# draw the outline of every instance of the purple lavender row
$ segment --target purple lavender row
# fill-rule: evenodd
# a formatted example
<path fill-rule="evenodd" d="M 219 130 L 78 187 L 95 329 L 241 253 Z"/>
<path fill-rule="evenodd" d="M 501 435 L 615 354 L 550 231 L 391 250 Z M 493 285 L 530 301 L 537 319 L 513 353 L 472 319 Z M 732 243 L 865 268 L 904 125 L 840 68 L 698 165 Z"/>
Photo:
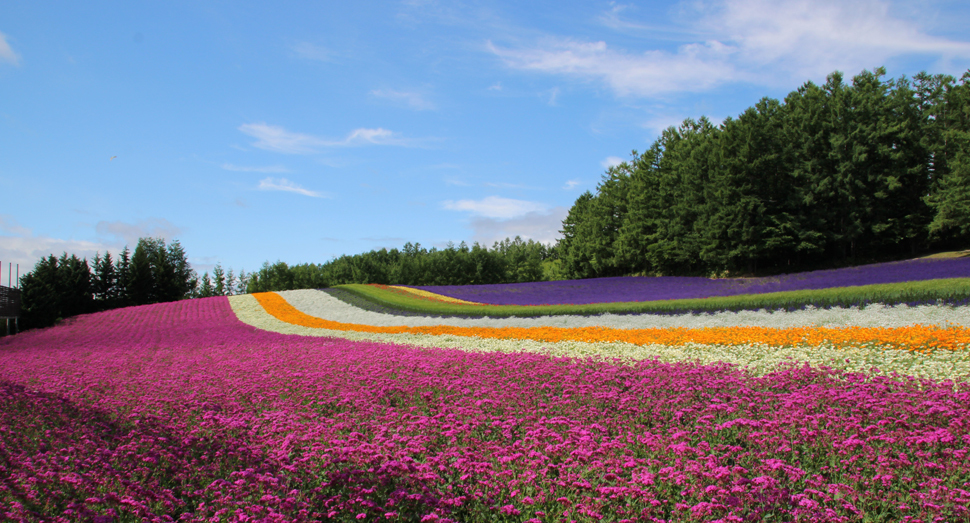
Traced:
<path fill-rule="evenodd" d="M 711 279 L 699 277 L 616 277 L 575 280 L 508 284 L 452 286 L 413 286 L 416 288 L 463 300 L 500 305 L 530 305 L 581 304 L 701 298 L 802 290 L 813 290 L 838 287 L 916 281 L 947 278 L 970 277 L 970 257 L 945 259 L 920 259 L 758 278 Z"/>
<path fill-rule="evenodd" d="M 756 379 L 733 367 L 644 362 L 631 366 L 521 354 L 487 354 L 277 334 L 255 330 L 235 320 L 224 297 L 122 309 L 77 317 L 70 324 L 0 339 L 0 519 L 14 521 L 340 521 L 379 520 L 426 521 L 798 521 L 967 521 L 970 438 L 970 391 L 963 387 L 882 376 L 849 375 L 795 367 Z"/>

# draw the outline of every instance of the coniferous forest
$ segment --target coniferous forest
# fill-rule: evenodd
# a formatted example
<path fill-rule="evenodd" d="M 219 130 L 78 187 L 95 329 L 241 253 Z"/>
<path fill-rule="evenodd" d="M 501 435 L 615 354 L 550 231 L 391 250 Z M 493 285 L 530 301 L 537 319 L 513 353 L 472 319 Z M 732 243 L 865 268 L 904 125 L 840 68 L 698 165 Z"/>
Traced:
<path fill-rule="evenodd" d="M 635 274 L 692 275 L 785 272 L 814 267 L 847 265 L 869 260 L 915 255 L 930 249 L 966 248 L 970 241 L 970 71 L 958 81 L 951 76 L 922 73 L 911 79 L 886 79 L 884 68 L 859 73 L 848 83 L 839 72 L 831 74 L 823 86 L 808 82 L 779 101 L 766 97 L 740 115 L 715 126 L 707 118 L 685 120 L 679 128 L 669 127 L 643 154 L 634 151 L 631 160 L 608 170 L 594 192 L 586 192 L 577 199 L 565 220 L 558 250 L 564 275 L 570 279 Z"/>

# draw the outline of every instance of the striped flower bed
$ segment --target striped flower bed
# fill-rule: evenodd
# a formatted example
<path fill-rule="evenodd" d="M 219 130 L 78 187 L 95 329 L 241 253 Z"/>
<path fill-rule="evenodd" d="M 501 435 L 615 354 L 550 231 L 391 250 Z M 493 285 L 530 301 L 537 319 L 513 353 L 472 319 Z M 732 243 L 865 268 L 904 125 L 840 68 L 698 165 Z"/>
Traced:
<path fill-rule="evenodd" d="M 445 325 L 383 326 L 335 321 L 303 312 L 286 300 L 291 300 L 308 310 L 307 299 L 315 291 L 293 291 L 286 293 L 269 293 L 231 298 L 235 312 L 246 323 L 273 331 L 305 335 L 334 336 L 412 344 L 422 346 L 454 347 L 478 351 L 512 352 L 525 351 L 574 357 L 615 358 L 630 361 L 659 358 L 663 361 L 727 362 L 747 367 L 757 374 L 774 371 L 781 365 L 799 362 L 854 371 L 895 373 L 937 380 L 966 380 L 970 375 L 970 334 L 966 326 L 968 311 L 964 308 L 941 307 L 938 311 L 948 327 L 909 324 L 889 327 L 773 327 L 755 326 L 739 327 L 620 329 L 591 326 L 578 328 L 562 327 L 469 327 Z M 931 308 L 922 308 L 922 318 L 932 317 Z M 319 292 L 315 297 L 320 300 L 333 299 Z M 772 314 L 799 317 L 799 312 Z M 951 320 L 960 320 L 962 325 L 954 325 Z M 401 317 L 392 317 L 394 321 L 403 322 Z"/>

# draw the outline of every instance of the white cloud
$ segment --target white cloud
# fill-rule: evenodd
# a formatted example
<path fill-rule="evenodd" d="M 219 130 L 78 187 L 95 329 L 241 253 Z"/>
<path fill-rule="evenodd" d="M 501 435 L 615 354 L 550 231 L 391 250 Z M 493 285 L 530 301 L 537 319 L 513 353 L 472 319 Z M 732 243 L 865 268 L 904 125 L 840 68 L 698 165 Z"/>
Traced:
<path fill-rule="evenodd" d="M 373 90 L 369 93 L 375 97 L 387 99 L 392 101 L 402 103 L 415 110 L 430 110 L 435 109 L 435 105 L 424 99 L 420 93 L 410 92 L 404 92 L 386 89 L 380 90 Z"/>
<path fill-rule="evenodd" d="M 19 269 L 19 276 L 31 271 L 40 259 L 53 255 L 60 257 L 62 253 L 74 254 L 91 262 L 97 253 L 103 254 L 110 251 L 113 257 L 121 251 L 122 245 L 107 243 L 30 236 L 22 237 L 4 236 L 0 235 L 0 262 L 2 262 L 2 279 L 3 285 L 7 285 L 8 262 L 13 264 L 14 278 Z"/>
<path fill-rule="evenodd" d="M 684 45 L 674 54 L 663 51 L 652 51 L 636 54 L 610 49 L 605 42 L 584 42 L 568 39 L 547 39 L 537 47 L 529 49 L 513 49 L 501 48 L 488 41 L 487 48 L 513 68 L 572 77 L 580 80 L 604 82 L 619 96 L 648 96 L 681 91 L 701 91 L 737 77 L 735 70 L 726 60 L 732 50 L 718 42 Z"/>
<path fill-rule="evenodd" d="M 4 33 L 0 32 L 0 62 L 7 62 L 17 66 L 20 62 L 20 56 L 12 49 L 7 40 L 7 37 Z"/>
<path fill-rule="evenodd" d="M 267 166 L 239 166 L 228 163 L 221 164 L 222 169 L 231 171 L 244 172 L 275 173 L 288 173 L 290 170 L 281 165 Z"/>
<path fill-rule="evenodd" d="M 327 197 L 326 194 L 306 189 L 293 182 L 290 181 L 285 178 L 281 178 L 277 179 L 269 177 L 259 181 L 258 190 L 266 190 L 292 192 L 312 197 Z"/>
<path fill-rule="evenodd" d="M 473 233 L 472 240 L 486 246 L 491 246 L 494 242 L 519 236 L 526 240 L 532 240 L 547 244 L 552 244 L 561 237 L 559 231 L 562 227 L 562 222 L 568 213 L 568 208 L 559 206 L 545 211 L 529 212 L 515 218 L 503 220 L 485 217 L 473 217 L 470 223 Z"/>
<path fill-rule="evenodd" d="M 293 49 L 300 57 L 307 59 L 328 62 L 332 62 L 334 53 L 328 49 L 308 42 L 303 42 L 294 46 Z"/>
<path fill-rule="evenodd" d="M 703 0 L 683 3 L 691 26 L 680 31 L 678 37 L 696 40 L 672 51 L 653 49 L 637 52 L 613 48 L 603 41 L 587 41 L 565 38 L 546 38 L 531 46 L 513 48 L 487 43 L 487 48 L 511 68 L 573 78 L 582 81 L 604 84 L 620 97 L 644 97 L 709 90 L 723 84 L 742 81 L 773 82 L 803 81 L 809 78 L 820 79 L 837 69 L 851 74 L 883 64 L 893 58 L 911 55 L 935 56 L 943 63 L 970 59 L 970 41 L 946 39 L 929 34 L 913 19 L 894 16 L 889 2 L 882 0 Z M 600 19 L 606 26 L 623 31 L 634 29 L 652 37 L 656 35 L 649 25 L 624 20 L 625 6 L 615 6 Z"/>
<path fill-rule="evenodd" d="M 113 256 L 119 254 L 126 245 L 133 250 L 139 238 L 162 238 L 169 242 L 184 230 L 163 218 L 151 218 L 139 221 L 133 224 L 120 221 L 99 221 L 94 228 L 99 238 L 94 241 L 52 238 L 45 236 L 34 236 L 31 230 L 21 225 L 9 215 L 0 215 L 0 230 L 8 234 L 0 235 L 0 261 L 3 265 L 4 284 L 6 284 L 7 263 L 19 264 L 19 274 L 23 275 L 31 270 L 40 259 L 52 255 L 59 256 L 63 253 L 74 254 L 91 262 L 97 253 L 103 254 L 110 251 Z"/>
<path fill-rule="evenodd" d="M 488 90 L 493 91 L 501 91 L 503 88 L 501 82 L 496 82 L 496 83 L 488 87 Z"/>
<path fill-rule="evenodd" d="M 139 238 L 162 238 L 167 241 L 173 239 L 185 230 L 163 218 L 149 218 L 132 224 L 120 221 L 99 221 L 94 228 L 99 236 L 115 238 L 115 242 L 128 245 L 133 249 Z"/>
<path fill-rule="evenodd" d="M 323 148 L 356 146 L 368 144 L 410 146 L 412 141 L 400 138 L 394 132 L 381 128 L 374 129 L 362 128 L 353 130 L 343 140 L 329 140 L 306 134 L 291 132 L 280 126 L 269 125 L 264 123 L 242 124 L 238 130 L 258 140 L 251 145 L 265 150 L 290 154 L 308 154 L 316 152 Z"/>
<path fill-rule="evenodd" d="M 578 180 L 571 180 L 567 181 L 563 188 L 565 190 L 570 190 L 581 184 L 582 183 Z"/>
<path fill-rule="evenodd" d="M 604 169 L 608 169 L 611 167 L 617 166 L 621 164 L 625 161 L 621 158 L 616 156 L 609 156 L 602 161 L 601 165 Z"/>
<path fill-rule="evenodd" d="M 545 211 L 548 207 L 541 203 L 505 198 L 494 196 L 490 196 L 480 200 L 461 200 L 455 201 L 449 200 L 442 202 L 443 207 L 448 210 L 465 211 L 486 218 L 508 219 L 521 216 L 533 212 Z"/>
<path fill-rule="evenodd" d="M 970 58 L 970 42 L 950 40 L 929 35 L 922 31 L 914 21 L 893 17 L 890 12 L 890 4 L 882 0 L 860 0 L 849 2 L 838 0 L 723 0 L 702 6 L 702 26 L 735 45 L 742 65 L 754 67 L 780 67 L 799 77 L 825 75 L 837 69 L 851 73 L 883 64 L 892 57 L 914 54 L 934 55 L 944 58 Z"/>

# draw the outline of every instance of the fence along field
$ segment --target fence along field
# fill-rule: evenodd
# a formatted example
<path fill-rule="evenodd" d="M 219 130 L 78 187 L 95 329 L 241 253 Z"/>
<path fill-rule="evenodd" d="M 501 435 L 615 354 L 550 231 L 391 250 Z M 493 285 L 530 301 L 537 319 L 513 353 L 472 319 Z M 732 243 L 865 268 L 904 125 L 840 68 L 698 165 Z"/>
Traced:
<path fill-rule="evenodd" d="M 5 481 L 0 484 L 0 511 L 11 520 L 173 520 L 366 521 L 712 521 L 774 520 L 825 521 L 950 521 L 967 519 L 970 427 L 970 394 L 963 375 L 933 381 L 880 371 L 850 372 L 790 362 L 760 374 L 724 363 L 647 359 L 619 361 L 521 351 L 536 342 L 501 339 L 509 351 L 478 350 L 475 339 L 451 335 L 451 348 L 421 347 L 419 335 L 407 334 L 414 344 L 334 337 L 283 334 L 252 326 L 252 314 L 270 315 L 267 307 L 244 312 L 239 303 L 260 304 L 262 296 L 208 298 L 126 308 L 80 316 L 62 325 L 0 339 L 0 435 Z M 966 354 L 964 345 L 941 351 Z M 956 310 L 966 306 L 927 305 Z"/>

